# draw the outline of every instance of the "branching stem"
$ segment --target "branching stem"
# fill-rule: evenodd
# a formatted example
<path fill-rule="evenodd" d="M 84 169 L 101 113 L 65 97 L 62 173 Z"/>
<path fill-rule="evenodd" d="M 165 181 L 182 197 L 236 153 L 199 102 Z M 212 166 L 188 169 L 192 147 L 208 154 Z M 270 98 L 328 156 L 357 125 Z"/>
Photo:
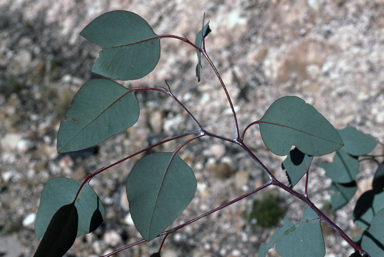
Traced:
<path fill-rule="evenodd" d="M 120 160 L 109 165 L 99 169 L 85 178 L 78 191 L 74 199 L 75 202 L 84 185 L 89 182 L 92 178 L 98 174 L 123 162 L 137 155 L 155 147 L 174 140 L 193 134 L 201 133 L 201 132 L 200 128 L 199 130 L 192 131 L 164 140 L 155 144 L 145 148 L 126 157 Z"/>

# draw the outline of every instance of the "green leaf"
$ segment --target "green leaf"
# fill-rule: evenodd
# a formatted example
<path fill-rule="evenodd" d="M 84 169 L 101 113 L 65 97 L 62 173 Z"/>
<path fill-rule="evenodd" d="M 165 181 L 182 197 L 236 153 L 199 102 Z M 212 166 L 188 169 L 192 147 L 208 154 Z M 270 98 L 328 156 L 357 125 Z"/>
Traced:
<path fill-rule="evenodd" d="M 259 122 L 261 135 L 264 142 L 268 149 L 277 155 L 283 156 L 288 154 L 293 144 L 302 152 L 308 155 L 319 156 L 327 154 L 339 149 L 344 145 L 336 129 L 313 107 L 300 98 L 293 96 L 288 96 L 279 99 L 272 104 Z"/>
<path fill-rule="evenodd" d="M 359 163 L 357 158 L 348 154 L 342 150 L 338 150 L 335 155 L 332 163 L 322 163 L 318 166 L 325 170 L 328 177 L 332 179 L 333 182 L 340 183 L 348 183 L 354 180 L 359 170 Z"/>
<path fill-rule="evenodd" d="M 366 251 L 372 257 L 384 256 L 384 232 L 383 228 L 384 220 L 384 210 L 380 210 L 374 217 L 368 230 L 363 233 L 361 245 L 362 249 Z"/>
<path fill-rule="evenodd" d="M 289 183 L 289 187 L 293 188 L 302 177 L 309 169 L 313 157 L 305 154 L 303 153 L 295 147 L 293 150 L 291 150 L 289 154 L 282 164 L 282 168 L 287 170 L 286 171 L 287 176 Z"/>
<path fill-rule="evenodd" d="M 109 80 L 100 79 L 94 80 L 87 83 L 79 90 L 74 98 L 71 107 L 66 111 L 66 116 L 73 120 L 62 120 L 58 135 L 58 139 L 57 148 L 60 153 L 84 149 L 101 142 L 114 135 L 135 124 L 139 116 L 139 106 L 133 91 L 129 93 L 128 89 L 115 82 Z"/>
<path fill-rule="evenodd" d="M 136 227 L 143 237 L 148 241 L 153 239 L 166 229 L 169 224 L 173 222 L 188 205 L 194 196 L 197 185 L 196 179 L 193 172 L 185 162 L 176 154 L 172 160 L 172 153 L 156 153 L 147 156 L 140 160 L 134 167 L 129 175 L 126 187 L 132 218 Z"/>
<path fill-rule="evenodd" d="M 202 43 L 202 39 L 206 37 L 211 31 L 210 27 L 209 26 L 209 22 L 207 22 L 205 26 L 197 33 L 195 40 L 195 45 L 200 48 L 201 48 Z M 202 66 L 201 63 L 201 52 L 198 50 L 196 50 L 198 61 L 198 63 L 196 67 L 196 75 L 198 79 L 198 82 L 200 82 L 200 70 Z M 203 32 L 203 37 L 202 35 Z"/>
<path fill-rule="evenodd" d="M 48 226 L 49 222 L 58 209 L 66 205 L 72 203 L 81 184 L 81 182 L 66 178 L 55 178 L 48 181 L 45 186 L 40 200 L 40 204 L 35 223 L 35 228 L 36 236 L 40 239 L 42 238 Z M 76 237 L 92 232 L 103 222 L 105 214 L 103 205 L 91 187 L 87 184 L 85 185 L 75 202 L 79 218 Z"/>
<path fill-rule="evenodd" d="M 56 213 L 54 214 L 40 243 L 33 257 L 58 257 L 62 256 L 70 249 L 73 244 L 75 240 L 78 227 L 78 218 L 79 220 L 77 209 L 75 205 L 73 203 L 65 205 L 58 209 Z"/>
<path fill-rule="evenodd" d="M 333 212 L 341 208 L 345 205 L 352 199 L 355 194 L 357 190 L 357 185 L 355 181 L 345 184 L 343 184 L 332 182 L 330 189 L 336 192 L 336 193 L 331 195 L 332 208 Z"/>
<path fill-rule="evenodd" d="M 368 134 L 365 134 L 355 128 L 351 127 L 348 124 L 347 127 L 341 130 L 338 130 L 339 133 L 343 142 L 344 142 L 344 147 L 341 149 L 351 155 L 355 156 L 359 156 L 367 154 L 373 150 L 376 147 L 377 143 L 374 138 L 374 137 Z"/>
<path fill-rule="evenodd" d="M 353 214 L 354 223 L 358 225 L 363 228 L 368 228 L 373 218 L 380 210 L 384 209 L 384 191 L 378 193 L 373 190 L 369 190 L 364 192 L 357 201 Z"/>
<path fill-rule="evenodd" d="M 268 245 L 261 243 L 259 250 L 259 257 L 264 257 L 271 248 L 275 245 L 275 249 L 281 256 L 288 257 L 323 257 L 325 254 L 325 248 L 319 219 L 316 213 L 311 208 L 307 207 L 301 220 L 298 224 L 293 224 L 286 216 L 284 219 L 284 227 L 278 228 L 270 239 Z"/>
<path fill-rule="evenodd" d="M 373 190 L 379 193 L 384 190 L 384 162 L 382 162 L 378 167 L 378 168 L 375 173 L 372 183 L 372 186 Z"/>
<path fill-rule="evenodd" d="M 102 50 L 97 61 L 92 68 L 92 72 L 99 74 L 112 79 L 131 80 L 142 78 L 151 72 L 157 64 L 160 58 L 160 40 L 149 25 L 145 20 L 135 13 L 120 10 L 106 13 L 98 17 L 85 27 L 80 35 L 89 40 L 102 47 Z"/>

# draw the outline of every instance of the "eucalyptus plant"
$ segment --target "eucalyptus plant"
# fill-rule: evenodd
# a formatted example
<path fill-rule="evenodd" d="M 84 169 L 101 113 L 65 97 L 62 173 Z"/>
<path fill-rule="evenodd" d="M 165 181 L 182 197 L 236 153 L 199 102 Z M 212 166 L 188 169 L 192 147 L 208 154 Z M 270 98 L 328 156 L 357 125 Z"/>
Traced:
<path fill-rule="evenodd" d="M 197 129 L 171 137 L 132 154 L 95 171 L 81 182 L 66 178 L 54 178 L 47 182 L 43 190 L 35 225 L 36 236 L 41 240 L 34 256 L 63 256 L 73 244 L 76 237 L 92 232 L 104 221 L 105 213 L 103 204 L 89 184 L 93 177 L 118 164 L 164 143 L 178 139 L 185 139 L 173 152 L 156 152 L 145 156 L 135 164 L 126 182 L 126 192 L 133 221 L 143 239 L 104 256 L 106 257 L 157 237 L 163 237 L 163 242 L 168 235 L 194 222 L 271 186 L 278 187 L 304 202 L 307 206 L 303 213 L 301 221 L 296 224 L 285 217 L 283 227 L 276 229 L 268 244 L 262 243 L 257 256 L 265 256 L 273 246 L 281 256 L 306 256 L 319 257 L 325 255 L 325 247 L 320 222 L 324 222 L 340 235 L 356 252 L 351 256 L 384 256 L 384 230 L 380 229 L 384 221 L 384 163 L 379 164 L 373 180 L 373 189 L 364 193 L 357 202 L 354 212 L 354 222 L 365 229 L 357 239 L 352 239 L 317 207 L 313 203 L 308 195 L 308 176 L 313 158 L 337 151 L 332 163 L 321 163 L 328 177 L 332 179 L 332 208 L 337 211 L 352 199 L 357 189 L 356 178 L 361 158 L 377 158 L 368 155 L 379 142 L 374 138 L 350 126 L 338 131 L 315 108 L 296 96 L 285 96 L 272 103 L 261 118 L 240 130 L 235 109 L 229 93 L 217 69 L 206 51 L 205 40 L 211 31 L 209 23 L 203 24 L 194 41 L 174 35 L 157 35 L 146 21 L 137 14 L 127 11 L 111 11 L 98 17 L 85 27 L 80 35 L 103 48 L 91 71 L 107 78 L 91 80 L 81 87 L 75 96 L 61 123 L 57 140 L 58 153 L 76 151 L 93 146 L 134 125 L 138 120 L 140 108 L 135 95 L 136 91 L 156 91 L 171 97 L 195 123 Z M 171 86 L 156 87 L 127 88 L 112 80 L 134 80 L 142 78 L 152 72 L 160 59 L 161 40 L 168 38 L 181 41 L 196 50 L 197 58 L 196 72 L 197 80 L 200 81 L 201 59 L 205 58 L 219 80 L 231 109 L 235 130 L 232 139 L 207 130 L 177 96 L 172 93 Z M 195 195 L 197 183 L 193 170 L 178 155 L 180 149 L 197 139 L 206 137 L 216 138 L 239 146 L 258 164 L 269 179 L 266 183 L 253 190 L 178 226 L 167 230 L 169 226 L 189 204 Z M 247 130 L 254 125 L 260 126 L 261 137 L 266 147 L 276 155 L 288 157 L 281 164 L 288 177 L 288 183 L 279 181 L 247 145 L 245 138 Z M 302 177 L 306 177 L 304 194 L 293 188 Z M 159 256 L 163 244 L 153 256 Z"/>

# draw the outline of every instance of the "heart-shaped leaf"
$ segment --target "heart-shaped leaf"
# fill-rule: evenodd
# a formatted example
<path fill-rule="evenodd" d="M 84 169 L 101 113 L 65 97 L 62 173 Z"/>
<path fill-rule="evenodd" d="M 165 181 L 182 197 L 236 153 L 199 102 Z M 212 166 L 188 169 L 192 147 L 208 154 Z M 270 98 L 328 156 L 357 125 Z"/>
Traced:
<path fill-rule="evenodd" d="M 376 147 L 377 143 L 374 138 L 370 135 L 369 134 L 365 134 L 355 128 L 351 127 L 348 125 L 347 127 L 343 129 L 338 131 L 345 146 L 341 149 L 351 155 L 355 156 L 359 156 L 367 154 L 373 150 Z"/>
<path fill-rule="evenodd" d="M 264 257 L 271 248 L 275 245 L 275 249 L 281 256 L 288 257 L 323 257 L 325 254 L 325 248 L 319 219 L 317 214 L 311 209 L 307 207 L 300 222 L 297 224 L 292 223 L 286 216 L 284 219 L 284 226 L 276 229 L 274 234 L 270 239 L 268 245 L 261 243 L 259 250 L 259 257 Z"/>
<path fill-rule="evenodd" d="M 205 26 L 197 33 L 195 40 L 195 45 L 200 48 L 201 48 L 202 43 L 202 39 L 206 37 L 211 31 L 210 27 L 209 26 L 209 22 L 207 22 Z M 198 82 L 200 82 L 200 70 L 202 66 L 201 63 L 201 52 L 198 50 L 196 50 L 198 61 L 198 63 L 196 67 L 196 75 L 198 79 Z"/>
<path fill-rule="evenodd" d="M 305 154 L 303 153 L 295 147 L 293 150 L 291 150 L 289 154 L 282 164 L 282 168 L 287 170 L 286 171 L 287 176 L 289 183 L 289 187 L 293 188 L 297 183 L 309 169 L 313 157 Z"/>
<path fill-rule="evenodd" d="M 346 184 L 342 184 L 333 182 L 330 188 L 332 190 L 336 192 L 336 193 L 331 195 L 332 208 L 333 212 L 341 208 L 345 205 L 352 199 L 355 194 L 357 190 L 357 185 L 355 181 Z"/>
<path fill-rule="evenodd" d="M 160 40 L 145 20 L 135 13 L 120 10 L 106 13 L 98 17 L 85 27 L 80 35 L 102 47 L 103 49 L 100 54 L 98 59 L 91 70 L 96 73 L 112 79 L 129 80 L 139 79 L 145 76 L 153 70 L 157 64 L 160 58 Z"/>
<path fill-rule="evenodd" d="M 173 222 L 188 205 L 194 196 L 197 185 L 196 179 L 193 172 L 185 162 L 176 154 L 172 159 L 173 153 L 156 153 L 147 156 L 140 160 L 133 168 L 128 178 L 126 189 L 132 218 L 136 227 L 142 236 L 148 241 L 150 241 L 164 231 L 169 224 Z"/>
<path fill-rule="evenodd" d="M 74 199 L 78 190 L 81 186 L 81 182 L 66 178 L 55 178 L 48 181 L 45 186 L 40 200 L 40 204 L 35 223 L 35 228 L 36 236 L 40 239 L 42 238 L 47 228 L 49 223 L 53 216 L 62 206 L 70 204 Z M 79 218 L 78 223 L 76 236 L 80 236 L 92 232 L 103 222 L 105 214 L 103 205 L 91 187 L 87 184 L 85 185 L 75 202 Z"/>
<path fill-rule="evenodd" d="M 68 251 L 75 241 L 76 235 L 78 228 L 78 213 L 75 204 L 71 203 L 72 204 L 65 205 L 58 209 L 51 219 L 44 235 L 33 257 L 59 257 L 64 255 Z"/>
<path fill-rule="evenodd" d="M 293 144 L 302 152 L 308 155 L 319 156 L 327 154 L 339 149 L 344 145 L 336 129 L 313 107 L 300 98 L 292 96 L 288 96 L 279 99 L 272 104 L 259 122 L 261 135 L 266 146 L 274 153 L 281 156 L 288 154 Z"/>
<path fill-rule="evenodd" d="M 338 150 L 335 155 L 332 163 L 322 163 L 318 166 L 325 170 L 328 177 L 332 179 L 333 182 L 340 183 L 348 183 L 354 180 L 359 170 L 359 163 L 357 158 L 348 154 L 342 150 Z"/>
<path fill-rule="evenodd" d="M 66 113 L 66 116 L 73 120 L 62 120 L 59 131 L 57 146 L 58 152 L 62 153 L 71 151 L 75 151 L 87 148 L 101 142 L 114 135 L 135 124 L 139 116 L 139 106 L 133 91 L 129 93 L 128 89 L 113 81 L 102 79 L 94 80 L 87 83 L 79 90 L 74 98 L 71 106 Z"/>

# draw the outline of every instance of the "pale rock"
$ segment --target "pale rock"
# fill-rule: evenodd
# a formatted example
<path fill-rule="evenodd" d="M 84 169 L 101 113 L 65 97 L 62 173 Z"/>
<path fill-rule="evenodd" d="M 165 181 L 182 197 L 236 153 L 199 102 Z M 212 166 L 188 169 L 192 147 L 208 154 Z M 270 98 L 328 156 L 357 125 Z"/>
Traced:
<path fill-rule="evenodd" d="M 173 257 L 177 257 L 179 256 L 177 251 L 173 250 L 175 249 L 165 248 L 161 253 L 162 256 Z"/>
<path fill-rule="evenodd" d="M 18 53 L 15 57 L 15 61 L 19 64 L 20 70 L 22 73 L 26 72 L 31 65 L 32 61 L 32 53 L 27 50 L 23 49 L 18 52 Z"/>
<path fill-rule="evenodd" d="M 109 245 L 113 247 L 117 246 L 118 245 L 122 242 L 122 240 L 120 236 L 116 231 L 112 230 L 107 232 L 106 232 L 103 237 L 104 242 Z"/>
<path fill-rule="evenodd" d="M 124 219 L 124 223 L 128 225 L 134 225 L 134 224 L 131 214 L 130 213 L 126 215 Z"/>
<path fill-rule="evenodd" d="M 68 168 L 72 167 L 74 163 L 73 162 L 71 158 L 67 155 L 63 157 L 59 162 L 59 166 L 64 169 L 67 168 Z"/>
<path fill-rule="evenodd" d="M 184 123 L 184 119 L 181 115 L 177 115 L 177 116 L 171 118 L 167 118 L 164 122 L 163 124 L 163 128 L 166 133 L 171 134 L 173 130 L 177 130 L 180 129 L 180 125 L 183 121 Z"/>
<path fill-rule="evenodd" d="M 149 117 L 149 123 L 151 128 L 153 132 L 157 134 L 161 133 L 162 128 L 163 124 L 163 120 L 165 115 L 163 111 L 157 110 L 151 113 Z"/>
<path fill-rule="evenodd" d="M 33 142 L 27 139 L 23 139 L 17 142 L 17 148 L 18 152 L 22 154 L 33 148 L 34 145 Z"/>
<path fill-rule="evenodd" d="M 236 249 L 235 248 L 232 252 L 232 256 L 240 256 L 241 254 L 240 250 Z"/>
<path fill-rule="evenodd" d="M 129 205 L 126 193 L 126 187 L 124 187 L 126 186 L 122 187 L 120 197 L 120 206 L 123 210 L 127 212 L 128 210 L 129 212 Z"/>
<path fill-rule="evenodd" d="M 249 173 L 244 171 L 237 171 L 235 175 L 235 184 L 236 188 L 241 189 L 242 189 L 243 186 L 248 184 L 249 180 Z"/>
<path fill-rule="evenodd" d="M 217 160 L 221 158 L 225 153 L 226 152 L 225 145 L 221 144 L 215 144 L 210 147 L 210 150 L 214 156 Z"/>
<path fill-rule="evenodd" d="M 309 7 L 315 11 L 316 11 L 320 10 L 322 2 L 323 1 L 317 0 L 307 0 L 307 3 Z"/>
<path fill-rule="evenodd" d="M 34 223 L 36 219 L 36 215 L 35 213 L 31 213 L 29 214 L 24 218 L 22 222 L 23 226 L 28 228 L 32 227 L 32 226 Z"/>
<path fill-rule="evenodd" d="M 311 78 L 312 79 L 314 80 L 320 75 L 321 71 L 320 67 L 316 64 L 312 64 L 307 66 L 306 65 L 306 70 L 308 74 Z"/>
<path fill-rule="evenodd" d="M 6 134 L 5 137 L 2 138 L 1 142 L 2 146 L 5 151 L 11 152 L 15 151 L 18 145 L 18 142 L 22 139 L 22 135 L 14 133 L 8 133 L 10 134 Z"/>
<path fill-rule="evenodd" d="M 7 171 L 2 174 L 2 178 L 5 183 L 8 183 L 12 177 L 16 174 L 16 172 L 12 170 L 8 171 Z"/>
<path fill-rule="evenodd" d="M 100 242 L 101 241 L 95 241 L 92 243 L 92 247 L 95 253 L 97 254 L 101 254 L 102 252 L 102 248 L 103 248 Z"/>

